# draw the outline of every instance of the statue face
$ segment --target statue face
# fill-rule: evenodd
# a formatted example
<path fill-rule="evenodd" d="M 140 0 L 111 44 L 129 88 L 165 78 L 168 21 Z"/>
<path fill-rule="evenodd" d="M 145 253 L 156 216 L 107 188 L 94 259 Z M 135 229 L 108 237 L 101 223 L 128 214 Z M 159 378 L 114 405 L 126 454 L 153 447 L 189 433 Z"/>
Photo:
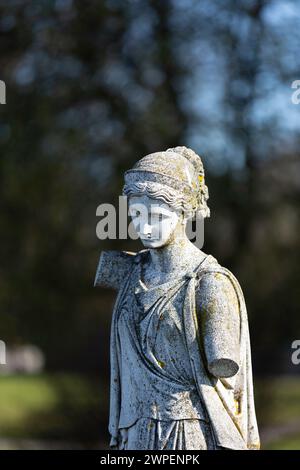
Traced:
<path fill-rule="evenodd" d="M 144 246 L 148 248 L 157 248 L 165 246 L 172 241 L 176 235 L 176 230 L 180 224 L 180 215 L 181 214 L 162 201 L 145 196 L 131 196 L 129 199 L 129 211 L 134 227 Z"/>

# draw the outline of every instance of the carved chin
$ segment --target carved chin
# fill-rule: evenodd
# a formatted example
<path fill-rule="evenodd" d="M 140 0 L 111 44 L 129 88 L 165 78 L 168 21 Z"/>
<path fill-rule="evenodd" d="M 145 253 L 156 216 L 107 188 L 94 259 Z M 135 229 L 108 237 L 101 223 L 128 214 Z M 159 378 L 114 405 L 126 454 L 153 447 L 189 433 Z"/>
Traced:
<path fill-rule="evenodd" d="M 169 243 L 169 239 L 165 240 L 149 239 L 140 238 L 143 244 L 145 247 L 154 248 L 160 248 L 167 245 Z"/>

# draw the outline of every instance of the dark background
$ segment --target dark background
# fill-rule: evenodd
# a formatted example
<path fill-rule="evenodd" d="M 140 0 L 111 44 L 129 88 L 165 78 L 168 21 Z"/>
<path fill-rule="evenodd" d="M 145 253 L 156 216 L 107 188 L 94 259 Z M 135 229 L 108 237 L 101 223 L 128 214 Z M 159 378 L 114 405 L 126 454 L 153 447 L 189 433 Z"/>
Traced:
<path fill-rule="evenodd" d="M 140 243 L 127 240 L 99 241 L 96 236 L 96 207 L 103 202 L 117 204 L 123 181 L 123 172 L 145 154 L 180 145 L 190 146 L 203 157 L 210 196 L 211 218 L 206 221 L 204 251 L 212 254 L 238 277 L 244 292 L 249 314 L 258 419 L 265 448 L 300 448 L 300 366 L 291 364 L 292 342 L 300 337 L 299 292 L 300 275 L 299 210 L 300 182 L 300 106 L 292 103 L 292 82 L 300 77 L 300 19 L 298 1 L 219 0 L 148 0 L 34 1 L 0 1 L 0 79 L 6 83 L 6 105 L 0 105 L 0 296 L 1 338 L 9 349 L 31 344 L 39 347 L 46 359 L 44 372 L 32 375 L 7 371 L 0 365 L 0 447 L 103 447 L 107 445 L 109 348 L 109 330 L 114 292 L 93 288 L 94 273 L 102 249 L 140 250 Z"/>

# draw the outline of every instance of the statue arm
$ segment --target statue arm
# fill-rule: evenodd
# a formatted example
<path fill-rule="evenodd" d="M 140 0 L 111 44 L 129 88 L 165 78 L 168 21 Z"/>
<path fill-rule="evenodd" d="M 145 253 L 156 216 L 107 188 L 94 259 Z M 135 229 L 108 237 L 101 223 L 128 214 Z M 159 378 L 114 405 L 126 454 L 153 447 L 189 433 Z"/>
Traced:
<path fill-rule="evenodd" d="M 210 373 L 217 378 L 225 378 L 232 377 L 239 371 L 240 339 L 240 316 L 238 299 L 233 286 L 230 280 L 225 274 L 216 272 L 212 273 L 206 273 L 201 279 L 196 294 L 197 313 L 199 320 L 200 333 L 207 363 L 206 365 Z"/>
<path fill-rule="evenodd" d="M 99 261 L 95 277 L 94 286 L 109 287 L 118 290 L 123 280 L 125 279 L 131 268 L 135 253 L 122 251 L 102 251 Z"/>

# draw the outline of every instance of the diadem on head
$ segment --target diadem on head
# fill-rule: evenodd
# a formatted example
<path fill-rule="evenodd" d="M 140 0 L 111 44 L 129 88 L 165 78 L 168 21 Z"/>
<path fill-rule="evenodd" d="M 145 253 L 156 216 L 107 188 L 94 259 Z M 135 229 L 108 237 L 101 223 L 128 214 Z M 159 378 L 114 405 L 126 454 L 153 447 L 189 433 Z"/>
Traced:
<path fill-rule="evenodd" d="M 188 217 L 193 217 L 196 213 L 200 214 L 204 217 L 209 217 L 210 212 L 206 202 L 208 198 L 208 189 L 205 183 L 205 179 L 204 170 L 201 158 L 191 149 L 184 147 L 169 148 L 165 151 L 153 153 L 146 156 L 141 159 L 129 170 L 125 172 L 125 184 L 122 192 L 129 197 L 135 195 L 140 195 L 145 194 L 152 198 L 161 200 L 178 210 L 182 210 L 186 213 Z"/>

